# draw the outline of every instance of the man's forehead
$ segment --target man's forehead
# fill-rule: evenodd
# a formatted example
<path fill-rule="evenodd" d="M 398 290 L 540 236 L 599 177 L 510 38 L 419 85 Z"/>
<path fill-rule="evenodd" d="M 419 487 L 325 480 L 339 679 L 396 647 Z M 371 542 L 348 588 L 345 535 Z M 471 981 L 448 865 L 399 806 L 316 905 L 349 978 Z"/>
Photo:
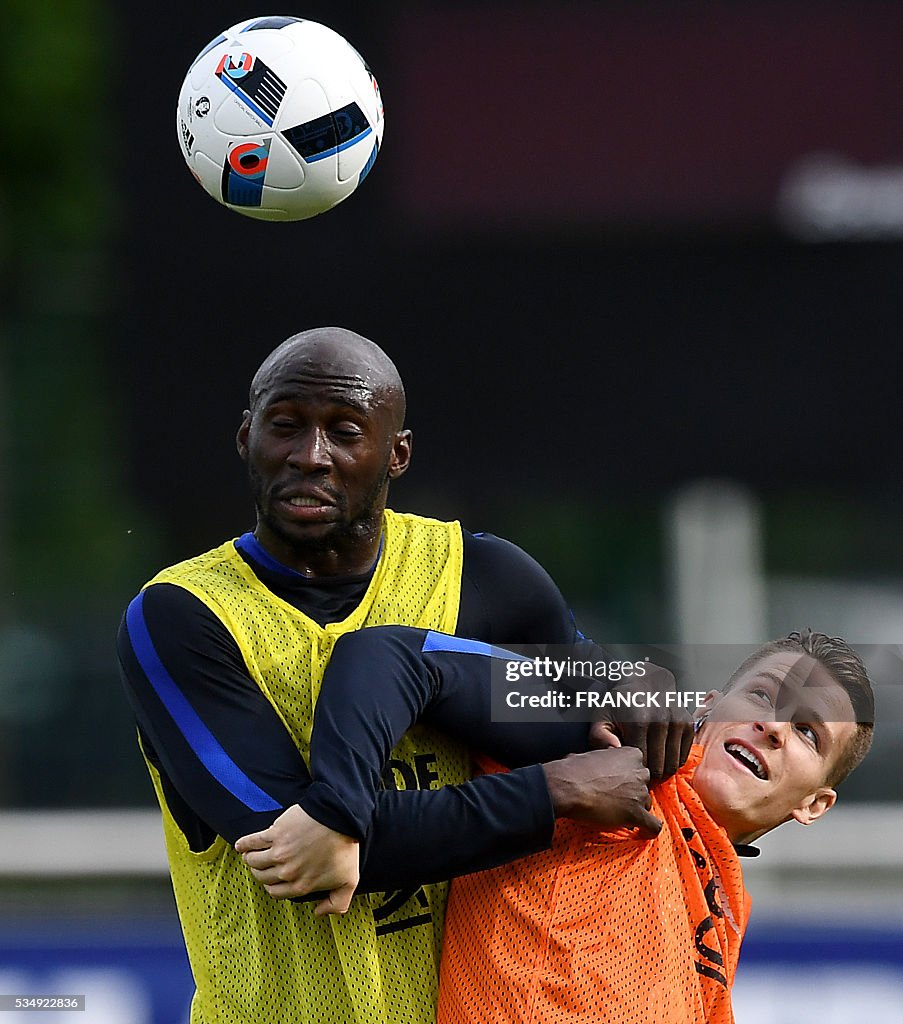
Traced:
<path fill-rule="evenodd" d="M 258 393 L 259 399 L 268 403 L 292 399 L 328 401 L 344 401 L 349 400 L 369 405 L 376 399 L 378 390 L 372 382 L 359 376 L 309 372 L 300 370 L 284 372 L 262 382 Z"/>
<path fill-rule="evenodd" d="M 310 386 L 326 385 L 378 389 L 397 378 L 397 372 L 389 373 L 384 359 L 377 359 L 371 351 L 375 346 L 350 343 L 346 340 L 329 337 L 300 339 L 296 343 L 283 345 L 263 363 L 255 377 L 257 389 L 270 388 L 281 381 L 301 381 Z"/>
<path fill-rule="evenodd" d="M 365 369 L 342 366 L 326 366 L 301 359 L 270 367 L 255 380 L 252 398 L 255 407 L 267 406 L 283 401 L 315 402 L 350 406 L 368 412 L 385 403 L 390 398 L 390 391 L 382 380 Z"/>
<path fill-rule="evenodd" d="M 847 722 L 854 721 L 854 713 L 850 696 L 822 663 L 806 653 L 788 651 L 770 654 L 749 668 L 737 682 L 738 687 L 747 687 L 757 680 L 767 681 L 779 687 L 778 707 L 797 712 L 808 708 L 818 717 L 825 721 Z"/>

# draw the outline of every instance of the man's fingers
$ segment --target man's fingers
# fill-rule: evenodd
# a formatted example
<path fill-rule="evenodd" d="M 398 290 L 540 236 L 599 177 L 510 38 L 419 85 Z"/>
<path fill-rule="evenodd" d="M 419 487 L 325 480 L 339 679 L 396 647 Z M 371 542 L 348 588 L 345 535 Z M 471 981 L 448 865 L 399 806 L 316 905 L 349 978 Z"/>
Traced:
<path fill-rule="evenodd" d="M 319 899 L 314 908 L 314 916 L 323 916 L 333 914 L 345 914 L 350 907 L 356 886 L 349 884 L 327 893 L 322 890 L 314 891 L 299 882 L 273 881 L 263 885 L 266 892 L 274 899 L 285 899 L 289 898 L 310 900 Z"/>
<path fill-rule="evenodd" d="M 662 778 L 666 759 L 666 728 L 660 723 L 655 723 L 647 726 L 645 733 L 645 742 L 644 761 L 649 771 L 653 782 L 658 781 Z"/>
<path fill-rule="evenodd" d="M 304 900 L 324 900 L 328 898 L 329 894 L 325 889 L 315 890 L 310 882 L 304 879 L 287 881 L 280 878 L 275 870 L 270 872 L 255 873 L 267 893 L 275 898 L 290 898 Z"/>
<path fill-rule="evenodd" d="M 268 866 L 259 868 L 250 867 L 251 874 L 257 881 L 265 885 L 280 883 L 286 881 L 282 878 L 279 866 L 269 865 Z"/>
<path fill-rule="evenodd" d="M 693 738 L 692 722 L 688 719 L 670 722 L 666 745 L 666 753 L 663 768 L 663 777 L 667 778 L 674 774 L 684 763 L 688 757 Z"/>
<path fill-rule="evenodd" d="M 648 754 L 647 748 L 648 744 L 647 727 L 634 725 L 625 737 L 625 742 L 639 750 L 642 763 L 649 767 Z"/>
<path fill-rule="evenodd" d="M 667 778 L 673 775 L 684 763 L 688 757 L 693 738 L 693 729 L 692 720 L 689 715 L 674 711 L 672 720 L 664 724 L 665 733 L 662 758 L 660 768 L 661 774 L 654 778 Z"/>
<path fill-rule="evenodd" d="M 238 839 L 235 845 L 235 849 L 239 854 L 243 854 L 253 851 L 257 851 L 269 849 L 272 843 L 272 839 L 269 833 L 269 829 L 264 831 L 247 835 Z"/>
<path fill-rule="evenodd" d="M 680 764 L 683 765 L 689 756 L 690 750 L 694 741 L 695 733 L 693 722 L 691 720 L 683 731 L 681 738 L 680 753 Z"/>
<path fill-rule="evenodd" d="M 248 867 L 254 870 L 260 870 L 272 867 L 276 863 L 269 849 L 264 850 L 252 850 L 246 853 L 242 853 L 242 858 Z"/>
<path fill-rule="evenodd" d="M 315 916 L 324 916 L 330 914 L 345 914 L 349 909 L 355 889 L 354 885 L 348 885 L 332 891 L 328 894 L 327 898 L 319 902 L 314 909 Z"/>
<path fill-rule="evenodd" d="M 592 749 L 600 749 L 617 748 L 621 747 L 621 741 L 615 731 L 613 724 L 607 721 L 600 721 L 591 724 L 589 732 L 589 744 Z"/>
<path fill-rule="evenodd" d="M 276 882 L 263 885 L 266 892 L 274 899 L 286 899 L 306 896 L 306 891 L 300 889 L 295 883 L 283 882 Z"/>
<path fill-rule="evenodd" d="M 655 838 L 660 832 L 662 828 L 662 821 L 657 818 L 647 810 L 640 810 L 637 814 L 636 826 L 641 835 L 651 838 Z"/>
<path fill-rule="evenodd" d="M 682 722 L 672 722 L 668 730 L 665 745 L 665 751 L 662 766 L 662 777 L 667 778 L 674 774 L 682 764 L 681 757 L 682 740 L 684 731 Z"/>
<path fill-rule="evenodd" d="M 634 723 L 627 733 L 626 738 L 627 743 L 638 748 L 649 771 L 653 782 L 657 782 L 674 774 L 686 760 L 693 741 L 692 724 L 690 718 L 673 718 L 664 722 Z"/>

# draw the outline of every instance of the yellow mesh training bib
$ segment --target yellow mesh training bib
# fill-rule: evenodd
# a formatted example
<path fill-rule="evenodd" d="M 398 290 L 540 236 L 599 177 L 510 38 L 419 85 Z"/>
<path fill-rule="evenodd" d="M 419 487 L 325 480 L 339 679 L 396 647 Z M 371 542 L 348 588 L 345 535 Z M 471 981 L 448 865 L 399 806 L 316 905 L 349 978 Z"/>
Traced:
<path fill-rule="evenodd" d="M 193 853 L 168 810 L 157 773 L 149 766 L 160 804 L 176 900 L 197 990 L 192 1006 L 191 1024 L 430 1024 L 434 1022 L 440 944 L 447 884 L 432 885 L 407 891 L 356 897 L 347 916 L 314 918 L 311 905 L 271 899 L 227 842 L 219 837 L 206 852 Z M 364 626 L 399 624 L 455 632 L 464 555 L 460 526 L 386 511 L 382 556 L 362 602 L 344 621 L 321 626 L 274 595 L 259 580 L 231 543 L 161 572 L 149 583 L 175 583 L 194 594 L 217 615 L 239 645 L 249 672 L 275 709 L 307 760 L 313 711 L 326 663 L 338 636 Z M 417 725 L 392 752 L 393 773 L 398 789 L 462 783 L 471 776 L 466 750 L 426 728 Z"/>

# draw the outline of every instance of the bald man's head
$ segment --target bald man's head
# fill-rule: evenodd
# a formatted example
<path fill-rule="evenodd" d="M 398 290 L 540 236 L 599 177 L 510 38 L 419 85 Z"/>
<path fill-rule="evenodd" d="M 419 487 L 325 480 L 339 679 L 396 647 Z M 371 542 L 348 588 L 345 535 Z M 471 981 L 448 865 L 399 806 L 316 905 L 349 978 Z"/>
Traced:
<path fill-rule="evenodd" d="M 338 386 L 358 395 L 363 400 L 374 401 L 391 409 L 394 427 L 397 431 L 403 427 L 406 407 L 404 388 L 396 366 L 384 351 L 372 341 L 347 329 L 338 327 L 323 327 L 308 330 L 289 337 L 266 358 L 255 374 L 251 384 L 249 399 L 251 413 L 277 388 L 292 380 L 314 387 L 320 384 L 326 389 Z"/>
<path fill-rule="evenodd" d="M 407 471 L 411 456 L 412 434 L 404 428 L 405 398 L 401 379 L 391 359 L 373 342 L 341 327 L 313 329 L 290 337 L 267 357 L 253 377 L 249 403 L 236 438 L 239 454 L 245 460 L 258 514 L 257 538 L 276 559 L 308 575 L 330 575 L 362 571 L 372 565 L 378 548 L 389 483 Z"/>

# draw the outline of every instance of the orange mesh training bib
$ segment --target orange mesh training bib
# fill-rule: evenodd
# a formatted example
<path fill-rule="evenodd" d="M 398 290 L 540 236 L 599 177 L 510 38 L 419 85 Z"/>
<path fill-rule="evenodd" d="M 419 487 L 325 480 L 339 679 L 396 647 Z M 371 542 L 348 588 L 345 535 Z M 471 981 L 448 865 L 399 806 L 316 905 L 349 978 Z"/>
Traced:
<path fill-rule="evenodd" d="M 696 747 L 679 774 L 654 788 L 652 812 L 665 823 L 656 840 L 638 840 L 627 830 L 609 832 L 568 820 L 558 822 L 552 849 L 496 869 L 467 876 L 453 882 L 444 941 L 438 1024 L 721 1024 L 733 1022 L 730 993 L 749 910 L 738 857 L 724 831 L 712 821 L 690 783 L 703 748 Z"/>

